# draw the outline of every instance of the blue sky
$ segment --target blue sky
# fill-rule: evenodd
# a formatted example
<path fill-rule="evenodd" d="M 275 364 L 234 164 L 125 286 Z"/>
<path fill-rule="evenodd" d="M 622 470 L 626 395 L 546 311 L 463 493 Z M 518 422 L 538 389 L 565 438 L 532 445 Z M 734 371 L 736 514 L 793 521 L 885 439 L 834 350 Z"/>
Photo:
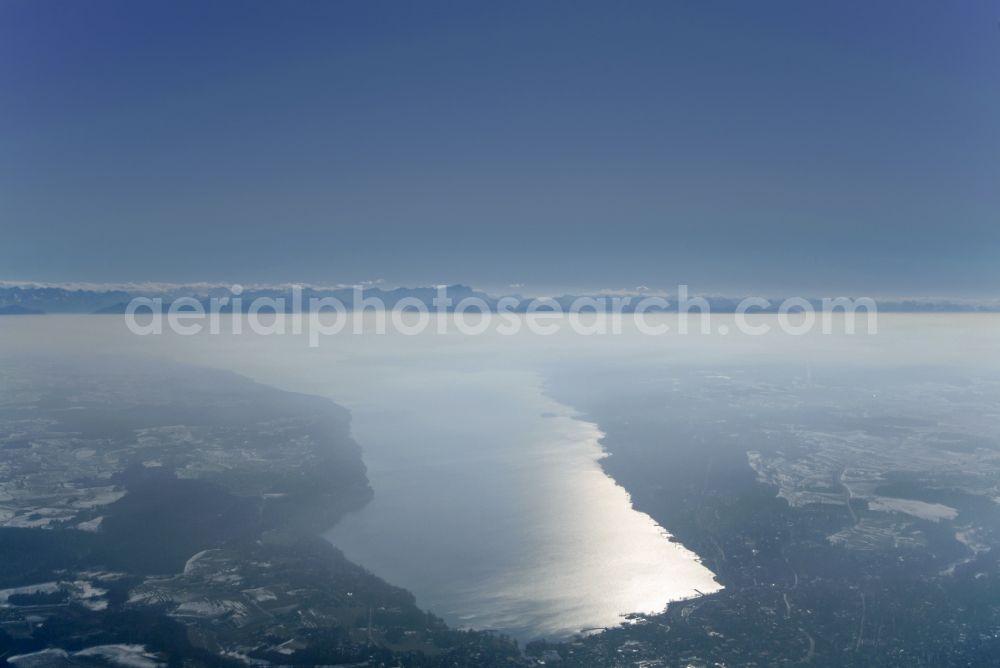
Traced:
<path fill-rule="evenodd" d="M 493 288 L 516 284 L 540 289 L 691 285 L 700 290 L 742 292 L 765 290 L 976 296 L 1000 293 L 1000 4 L 984 2 L 306 2 L 64 2 L 5 0 L 0 6 L 0 278 L 57 281 L 273 281 L 350 282 L 380 278 L 393 285 L 462 282 Z"/>

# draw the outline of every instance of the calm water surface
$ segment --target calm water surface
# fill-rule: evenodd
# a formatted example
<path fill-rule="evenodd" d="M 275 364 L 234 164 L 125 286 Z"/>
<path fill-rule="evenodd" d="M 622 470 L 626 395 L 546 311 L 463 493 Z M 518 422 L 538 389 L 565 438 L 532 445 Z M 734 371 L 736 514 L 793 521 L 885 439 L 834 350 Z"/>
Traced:
<path fill-rule="evenodd" d="M 327 536 L 348 555 L 390 580 L 412 589 L 422 604 L 460 626 L 502 629 L 524 638 L 539 634 L 558 635 L 619 623 L 622 613 L 660 611 L 668 601 L 717 588 L 710 573 L 687 550 L 667 540 L 664 530 L 646 515 L 633 510 L 627 493 L 599 468 L 601 434 L 596 425 L 576 419 L 570 410 L 542 394 L 537 378 L 526 372 L 494 370 L 463 373 L 425 369 L 385 380 L 379 402 L 354 408 L 354 431 L 364 446 L 375 498 L 369 506 L 342 521 Z"/>

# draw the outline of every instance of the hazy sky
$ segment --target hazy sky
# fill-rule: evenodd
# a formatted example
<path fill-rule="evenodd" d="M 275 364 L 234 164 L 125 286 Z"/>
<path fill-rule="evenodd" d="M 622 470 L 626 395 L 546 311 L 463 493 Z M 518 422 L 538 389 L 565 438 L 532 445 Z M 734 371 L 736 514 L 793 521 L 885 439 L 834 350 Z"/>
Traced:
<path fill-rule="evenodd" d="M 0 9 L 0 278 L 61 281 L 202 280 L 428 283 L 459 281 L 485 287 L 610 287 L 691 285 L 698 290 L 839 290 L 880 294 L 996 295 L 1000 290 L 1000 4 L 974 1 L 610 2 L 181 2 L 2 0 Z"/>

